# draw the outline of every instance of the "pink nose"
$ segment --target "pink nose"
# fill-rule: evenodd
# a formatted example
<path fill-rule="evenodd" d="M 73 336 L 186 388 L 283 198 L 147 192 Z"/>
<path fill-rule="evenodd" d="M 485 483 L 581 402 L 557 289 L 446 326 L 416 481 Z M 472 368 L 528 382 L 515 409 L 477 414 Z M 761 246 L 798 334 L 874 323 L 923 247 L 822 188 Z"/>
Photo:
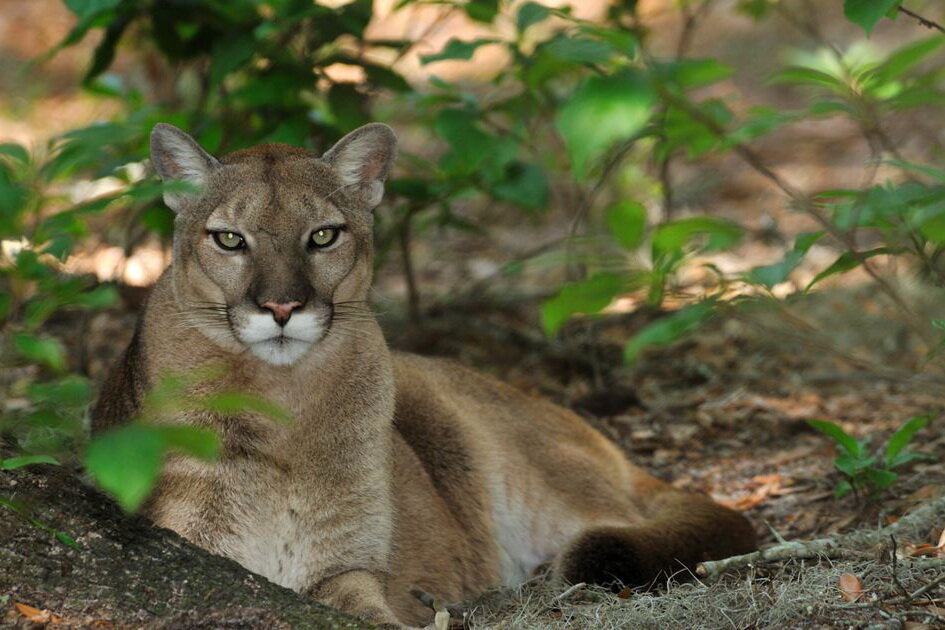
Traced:
<path fill-rule="evenodd" d="M 261 304 L 262 307 L 271 311 L 274 319 L 280 326 L 284 326 L 289 320 L 294 309 L 302 305 L 302 303 L 298 301 L 290 301 L 292 302 L 282 303 L 268 302 Z"/>

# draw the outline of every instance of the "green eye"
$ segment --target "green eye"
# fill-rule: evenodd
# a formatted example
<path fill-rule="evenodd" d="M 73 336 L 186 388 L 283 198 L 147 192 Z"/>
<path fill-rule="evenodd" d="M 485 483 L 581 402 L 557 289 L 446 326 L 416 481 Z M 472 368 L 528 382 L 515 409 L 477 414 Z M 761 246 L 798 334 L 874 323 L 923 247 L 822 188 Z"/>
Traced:
<path fill-rule="evenodd" d="M 327 247 L 334 243 L 338 237 L 340 232 L 340 228 L 320 228 L 312 233 L 310 240 L 311 247 L 322 248 Z"/>
<path fill-rule="evenodd" d="M 230 251 L 240 250 L 245 248 L 245 240 L 242 235 L 234 232 L 228 232 L 220 231 L 211 233 L 214 240 L 219 247 L 225 250 Z"/>

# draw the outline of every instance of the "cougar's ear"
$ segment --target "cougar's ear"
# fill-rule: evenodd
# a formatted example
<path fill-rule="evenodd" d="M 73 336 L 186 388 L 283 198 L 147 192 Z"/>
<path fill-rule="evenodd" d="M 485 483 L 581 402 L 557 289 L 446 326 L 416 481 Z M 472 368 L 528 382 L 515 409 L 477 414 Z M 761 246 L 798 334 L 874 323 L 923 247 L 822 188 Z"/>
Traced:
<path fill-rule="evenodd" d="M 370 123 L 351 132 L 336 143 L 323 157 L 335 170 L 341 178 L 343 185 L 358 193 L 365 207 L 372 210 L 379 204 L 383 196 L 384 182 L 390 173 L 396 154 L 397 140 L 393 131 L 389 126 L 379 123 Z"/>
<path fill-rule="evenodd" d="M 154 126 L 150 138 L 151 161 L 158 175 L 166 182 L 178 181 L 187 183 L 198 190 L 203 187 L 209 174 L 220 165 L 219 161 L 202 149 L 192 137 L 174 126 L 163 123 L 159 123 Z M 175 212 L 180 212 L 187 200 L 192 199 L 197 192 L 172 192 L 164 191 L 164 201 Z"/>

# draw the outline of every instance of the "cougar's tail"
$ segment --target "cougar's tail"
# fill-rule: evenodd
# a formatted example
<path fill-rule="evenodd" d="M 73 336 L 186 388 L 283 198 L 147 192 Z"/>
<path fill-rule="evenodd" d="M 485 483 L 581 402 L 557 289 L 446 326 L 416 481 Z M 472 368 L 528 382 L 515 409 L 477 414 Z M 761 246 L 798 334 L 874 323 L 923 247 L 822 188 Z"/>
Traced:
<path fill-rule="evenodd" d="M 570 583 L 584 582 L 616 588 L 620 586 L 653 586 L 671 576 L 688 577 L 698 563 L 750 552 L 757 548 L 756 533 L 746 518 L 739 513 L 715 503 L 706 496 L 674 490 L 669 490 L 653 495 L 646 505 L 646 521 L 623 527 L 603 527 L 586 530 L 569 543 L 555 561 L 555 571 Z"/>

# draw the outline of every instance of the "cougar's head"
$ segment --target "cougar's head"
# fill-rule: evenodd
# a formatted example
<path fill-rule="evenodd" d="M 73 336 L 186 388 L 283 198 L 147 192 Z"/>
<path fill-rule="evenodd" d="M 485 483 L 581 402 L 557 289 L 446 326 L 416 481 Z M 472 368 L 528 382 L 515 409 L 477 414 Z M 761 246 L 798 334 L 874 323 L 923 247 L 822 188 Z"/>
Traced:
<path fill-rule="evenodd" d="M 366 299 L 371 280 L 373 208 L 379 204 L 396 151 L 396 138 L 389 126 L 371 123 L 348 134 L 322 157 L 284 145 L 264 145 L 234 153 L 218 160 L 202 149 L 189 135 L 170 125 L 157 124 L 151 135 L 151 158 L 157 172 L 165 182 L 180 182 L 165 189 L 164 201 L 176 212 L 172 274 L 175 295 L 184 321 L 230 352 L 247 351 L 273 365 L 293 364 L 335 328 L 343 330 L 342 323 L 366 317 Z"/>

